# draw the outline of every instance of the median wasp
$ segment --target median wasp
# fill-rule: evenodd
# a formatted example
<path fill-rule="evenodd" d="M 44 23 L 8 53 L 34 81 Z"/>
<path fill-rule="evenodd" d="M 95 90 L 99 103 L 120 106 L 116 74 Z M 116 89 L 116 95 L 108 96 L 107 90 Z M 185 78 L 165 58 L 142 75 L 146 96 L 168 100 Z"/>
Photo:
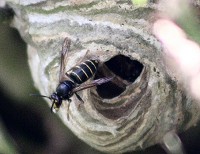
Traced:
<path fill-rule="evenodd" d="M 42 97 L 46 97 L 52 101 L 51 111 L 53 112 L 57 112 L 62 104 L 63 100 L 67 100 L 70 104 L 71 100 L 71 97 L 75 94 L 79 101 L 84 102 L 80 96 L 76 93 L 79 91 L 86 89 L 103 84 L 112 80 L 114 78 L 112 77 L 105 77 L 94 80 L 89 83 L 83 83 L 85 82 L 89 79 L 93 77 L 97 71 L 99 62 L 99 60 L 95 59 L 89 59 L 83 62 L 76 66 L 72 67 L 69 71 L 65 72 L 65 65 L 67 60 L 70 47 L 71 41 L 69 38 L 65 38 L 62 46 L 60 66 L 59 79 L 59 83 L 55 91 L 49 96 L 40 95 L 34 94 L 33 95 Z"/>

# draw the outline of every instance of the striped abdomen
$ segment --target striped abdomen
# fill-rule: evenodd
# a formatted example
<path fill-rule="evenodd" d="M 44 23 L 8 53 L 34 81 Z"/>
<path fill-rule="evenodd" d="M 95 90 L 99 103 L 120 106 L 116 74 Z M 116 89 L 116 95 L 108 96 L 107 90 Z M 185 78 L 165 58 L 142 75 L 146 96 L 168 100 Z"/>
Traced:
<path fill-rule="evenodd" d="M 98 65 L 98 61 L 96 60 L 86 60 L 86 61 L 82 63 L 78 66 L 76 66 L 72 68 L 72 72 L 69 73 L 69 76 L 75 83 L 80 84 L 81 84 L 86 81 L 94 75 L 97 69 Z"/>

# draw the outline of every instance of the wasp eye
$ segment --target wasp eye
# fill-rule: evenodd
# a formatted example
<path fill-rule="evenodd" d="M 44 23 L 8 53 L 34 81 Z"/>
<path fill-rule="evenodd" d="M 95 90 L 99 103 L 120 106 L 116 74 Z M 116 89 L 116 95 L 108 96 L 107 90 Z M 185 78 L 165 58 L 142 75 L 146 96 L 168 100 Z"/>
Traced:
<path fill-rule="evenodd" d="M 54 93 L 49 97 L 54 101 L 58 101 L 58 97 L 56 93 Z"/>

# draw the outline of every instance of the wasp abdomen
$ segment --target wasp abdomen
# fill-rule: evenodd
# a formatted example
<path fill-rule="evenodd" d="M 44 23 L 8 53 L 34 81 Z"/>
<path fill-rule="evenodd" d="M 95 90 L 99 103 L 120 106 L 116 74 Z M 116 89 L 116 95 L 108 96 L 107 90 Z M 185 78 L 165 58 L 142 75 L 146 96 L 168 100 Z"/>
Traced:
<path fill-rule="evenodd" d="M 86 81 L 94 75 L 97 69 L 98 63 L 98 61 L 94 60 L 86 60 L 86 61 L 82 63 L 78 66 L 76 66 L 72 68 L 72 72 L 69 75 L 69 76 L 75 83 L 80 84 Z"/>

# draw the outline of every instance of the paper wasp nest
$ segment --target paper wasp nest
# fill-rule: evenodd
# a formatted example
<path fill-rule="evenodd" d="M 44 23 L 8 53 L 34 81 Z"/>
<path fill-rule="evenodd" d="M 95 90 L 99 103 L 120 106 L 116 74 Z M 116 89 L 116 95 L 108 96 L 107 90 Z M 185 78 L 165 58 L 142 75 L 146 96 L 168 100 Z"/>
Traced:
<path fill-rule="evenodd" d="M 87 58 L 97 58 L 102 62 L 95 76 L 87 82 L 106 76 L 116 76 L 111 83 L 107 83 L 103 85 L 78 92 L 85 103 L 78 108 L 79 100 L 73 95 L 69 110 L 69 121 L 67 118 L 67 101 L 63 102 L 62 106 L 57 114 L 66 126 L 70 128 L 78 137 L 93 147 L 101 151 L 112 153 L 120 153 L 128 151 L 143 149 L 150 146 L 161 142 L 164 135 L 168 132 L 172 130 L 179 132 L 187 129 L 195 124 L 199 118 L 199 114 L 197 106 L 190 98 L 185 95 L 180 84 L 176 80 L 173 76 L 173 74 L 169 75 L 163 63 L 163 57 L 160 45 L 151 33 L 148 19 L 152 18 L 150 15 L 156 7 L 153 4 L 146 7 L 136 8 L 127 1 L 84 1 L 84 5 L 76 1 L 59 2 L 47 1 L 35 2 L 30 0 L 18 5 L 10 2 L 9 5 L 15 9 L 16 14 L 15 19 L 13 24 L 17 27 L 23 37 L 28 44 L 28 50 L 29 62 L 32 74 L 36 87 L 40 90 L 41 94 L 49 96 L 56 88 L 58 84 L 58 80 L 60 61 L 60 52 L 64 38 L 69 37 L 72 41 L 71 50 L 68 56 L 68 60 L 65 65 L 67 70 L 76 65 L 84 56 Z M 47 102 L 51 105 L 50 101 Z"/>

